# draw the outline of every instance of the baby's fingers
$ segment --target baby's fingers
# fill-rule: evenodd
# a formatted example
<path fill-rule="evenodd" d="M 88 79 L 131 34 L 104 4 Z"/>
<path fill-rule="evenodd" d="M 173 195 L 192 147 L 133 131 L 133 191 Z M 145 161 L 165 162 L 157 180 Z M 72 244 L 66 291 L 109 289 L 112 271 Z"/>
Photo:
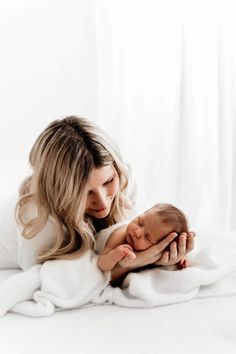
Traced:
<path fill-rule="evenodd" d="M 131 265 L 136 258 L 136 256 L 134 252 L 130 251 L 119 263 L 120 266 L 123 267 L 127 267 Z"/>
<path fill-rule="evenodd" d="M 126 256 L 126 258 L 131 259 L 129 260 L 134 260 L 136 258 L 136 254 L 134 252 L 130 251 L 129 251 Z"/>
<path fill-rule="evenodd" d="M 133 248 L 128 244 L 122 244 L 121 246 L 126 249 L 133 251 Z"/>

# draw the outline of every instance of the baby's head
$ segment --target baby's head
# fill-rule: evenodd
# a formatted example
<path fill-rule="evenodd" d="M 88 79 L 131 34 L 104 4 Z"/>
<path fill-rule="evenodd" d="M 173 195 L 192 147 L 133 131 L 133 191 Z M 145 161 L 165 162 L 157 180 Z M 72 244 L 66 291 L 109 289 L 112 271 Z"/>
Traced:
<path fill-rule="evenodd" d="M 177 232 L 179 234 L 183 232 L 189 232 L 187 218 L 181 210 L 170 204 L 164 203 L 158 203 L 137 217 L 128 224 L 126 231 L 126 242 L 131 245 L 134 250 L 140 251 L 146 249 L 159 242 L 166 237 L 169 233 L 173 232 Z"/>

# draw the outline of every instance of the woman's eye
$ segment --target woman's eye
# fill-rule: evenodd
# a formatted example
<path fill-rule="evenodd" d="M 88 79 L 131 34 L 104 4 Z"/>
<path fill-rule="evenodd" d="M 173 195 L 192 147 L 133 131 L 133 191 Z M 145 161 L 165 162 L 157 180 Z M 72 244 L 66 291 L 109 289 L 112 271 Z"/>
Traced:
<path fill-rule="evenodd" d="M 112 182 L 114 179 L 114 177 L 112 177 L 112 178 L 104 183 L 104 185 L 106 185 L 112 183 Z"/>

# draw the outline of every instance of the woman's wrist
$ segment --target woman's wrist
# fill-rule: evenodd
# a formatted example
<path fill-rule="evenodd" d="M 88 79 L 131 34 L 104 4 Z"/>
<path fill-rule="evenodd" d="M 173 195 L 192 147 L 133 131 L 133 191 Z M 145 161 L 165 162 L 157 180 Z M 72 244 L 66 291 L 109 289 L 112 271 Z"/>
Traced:
<path fill-rule="evenodd" d="M 122 267 L 118 264 L 112 269 L 111 274 L 111 279 L 112 281 L 116 281 L 123 277 L 135 268 L 131 267 L 125 267 L 127 268 Z"/>

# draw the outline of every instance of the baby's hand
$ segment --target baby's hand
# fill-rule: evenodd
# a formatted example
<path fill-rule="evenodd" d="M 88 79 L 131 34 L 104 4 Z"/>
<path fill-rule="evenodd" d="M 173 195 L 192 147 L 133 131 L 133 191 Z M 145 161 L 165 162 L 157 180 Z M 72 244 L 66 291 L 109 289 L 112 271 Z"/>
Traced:
<path fill-rule="evenodd" d="M 103 272 L 112 270 L 117 264 L 125 258 L 129 259 L 133 259 L 137 256 L 133 253 L 133 251 L 132 247 L 128 244 L 122 244 L 111 250 L 107 253 L 105 254 L 99 255 L 97 263 L 98 268 Z"/>
<path fill-rule="evenodd" d="M 118 248 L 126 255 L 119 261 L 119 265 L 124 268 L 130 265 L 136 257 L 136 255 L 133 251 L 132 247 L 128 244 L 124 244 L 117 247 Z"/>

